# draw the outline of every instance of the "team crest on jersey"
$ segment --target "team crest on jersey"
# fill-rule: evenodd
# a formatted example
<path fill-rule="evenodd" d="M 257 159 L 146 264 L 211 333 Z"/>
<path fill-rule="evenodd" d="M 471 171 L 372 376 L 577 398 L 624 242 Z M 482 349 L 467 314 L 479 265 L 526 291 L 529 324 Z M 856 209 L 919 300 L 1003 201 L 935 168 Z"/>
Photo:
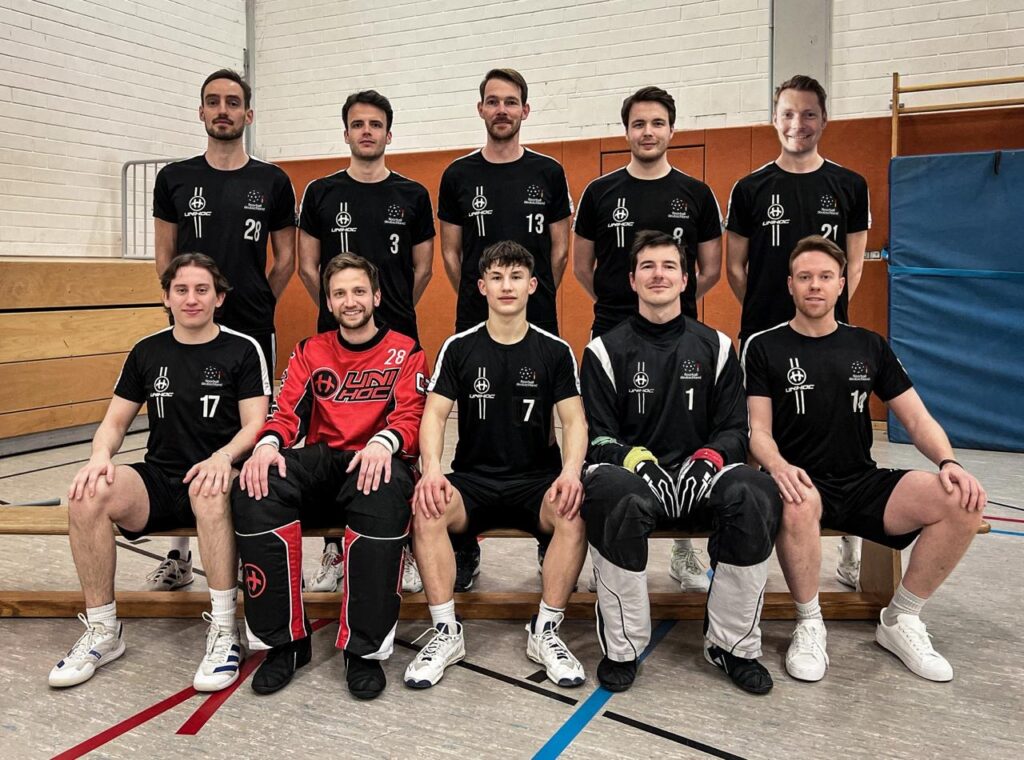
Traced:
<path fill-rule="evenodd" d="M 495 399 L 495 394 L 491 393 L 491 387 L 490 382 L 487 377 L 487 368 L 480 365 L 472 387 L 474 391 L 469 394 L 469 398 L 477 401 L 478 417 L 480 420 L 486 419 L 487 407 L 487 401 Z"/>
<path fill-rule="evenodd" d="M 864 361 L 856 360 L 851 363 L 851 374 L 848 381 L 856 382 L 869 381 L 872 379 L 870 374 L 868 364 Z"/>
<path fill-rule="evenodd" d="M 386 216 L 383 222 L 386 224 L 406 226 L 405 209 L 396 203 L 390 203 L 386 210 Z"/>
<path fill-rule="evenodd" d="M 676 198 L 671 201 L 670 210 L 668 214 L 668 218 L 673 219 L 688 220 L 692 218 L 689 206 L 687 202 L 680 198 Z"/>
<path fill-rule="evenodd" d="M 629 393 L 636 396 L 638 413 L 645 414 L 646 408 L 646 401 L 647 395 L 655 393 L 654 389 L 650 387 L 650 380 L 649 376 L 646 372 L 646 362 L 637 362 L 636 369 L 632 379 L 633 386 L 629 391 Z"/>
<path fill-rule="evenodd" d="M 246 198 L 246 204 L 243 210 L 258 211 L 262 212 L 266 210 L 266 197 L 261 191 L 253 189 L 248 192 Z"/>
<path fill-rule="evenodd" d="M 545 205 L 545 202 L 543 188 L 537 184 L 530 184 L 527 189 L 527 195 L 524 201 L 524 205 Z"/>
<path fill-rule="evenodd" d="M 829 193 L 824 193 L 820 199 L 820 207 L 817 213 L 820 215 L 839 216 L 839 212 L 837 206 L 837 202 L 834 196 Z"/>
<path fill-rule="evenodd" d="M 813 383 L 808 383 L 808 376 L 806 371 L 799 365 L 799 358 L 791 357 L 789 360 L 790 367 L 786 375 L 787 381 L 790 386 L 786 390 L 787 393 L 794 393 L 797 414 L 806 414 L 806 409 L 805 391 L 812 391 L 815 387 Z"/>
<path fill-rule="evenodd" d="M 771 202 L 767 210 L 767 219 L 762 222 L 762 226 L 771 226 L 771 244 L 777 248 L 781 243 L 781 227 L 789 224 L 790 220 L 785 217 L 785 210 L 781 202 L 779 194 L 771 194 Z"/>
<path fill-rule="evenodd" d="M 374 402 L 387 400 L 390 396 L 400 372 L 400 368 L 353 370 L 346 372 L 344 378 L 340 379 L 334 371 L 328 368 L 319 368 L 311 374 L 311 384 L 314 395 L 321 399 L 339 402 Z"/>
<path fill-rule="evenodd" d="M 165 416 L 165 399 L 173 398 L 174 392 L 170 391 L 169 366 L 161 366 L 158 370 L 158 375 L 153 382 L 153 390 L 150 394 L 150 397 L 155 399 L 157 413 L 158 418 L 163 419 Z"/>
<path fill-rule="evenodd" d="M 474 196 L 471 201 L 471 211 L 467 214 L 471 218 L 475 218 L 477 226 L 477 232 L 480 237 L 486 236 L 486 217 L 493 214 L 493 209 L 488 209 L 488 200 L 485 194 L 484 186 L 476 186 Z"/>
<path fill-rule="evenodd" d="M 193 218 L 195 238 L 200 239 L 203 237 L 203 226 L 202 221 L 204 217 L 212 216 L 212 211 L 206 211 L 207 202 L 204 195 L 204 189 L 201 185 L 194 188 L 192 197 L 188 200 L 188 209 L 183 216 L 187 218 Z"/>
<path fill-rule="evenodd" d="M 680 380 L 699 380 L 702 378 L 701 367 L 700 363 L 693 359 L 685 359 L 682 364 L 681 369 Z"/>
<path fill-rule="evenodd" d="M 626 230 L 634 226 L 634 222 L 629 221 L 629 210 L 626 205 L 626 197 L 621 197 L 616 200 L 616 205 L 612 212 L 612 221 L 607 224 L 608 228 L 615 230 L 617 247 L 621 248 L 625 248 Z"/>
<path fill-rule="evenodd" d="M 220 388 L 224 388 L 226 374 L 223 369 L 215 365 L 209 365 L 203 370 L 201 382 L 201 387 Z"/>
<path fill-rule="evenodd" d="M 529 367 L 524 367 L 519 370 L 516 386 L 518 388 L 526 388 L 535 389 L 538 387 L 536 371 Z"/>

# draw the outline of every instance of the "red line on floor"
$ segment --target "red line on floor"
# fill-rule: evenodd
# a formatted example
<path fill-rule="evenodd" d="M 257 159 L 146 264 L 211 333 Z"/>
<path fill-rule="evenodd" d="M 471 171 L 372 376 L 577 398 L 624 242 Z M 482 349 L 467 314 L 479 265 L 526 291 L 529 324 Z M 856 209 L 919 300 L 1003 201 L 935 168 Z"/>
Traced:
<path fill-rule="evenodd" d="M 992 520 L 1008 522 L 1020 523 L 1024 523 L 1024 519 L 1003 517 L 999 517 L 988 515 L 984 515 L 984 520 Z"/>

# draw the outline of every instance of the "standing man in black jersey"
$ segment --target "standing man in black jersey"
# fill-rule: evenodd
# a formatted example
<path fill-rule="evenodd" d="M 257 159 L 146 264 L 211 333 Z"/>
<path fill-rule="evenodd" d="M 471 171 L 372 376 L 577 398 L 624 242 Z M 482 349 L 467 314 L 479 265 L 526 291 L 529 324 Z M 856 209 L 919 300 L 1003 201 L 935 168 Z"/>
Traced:
<path fill-rule="evenodd" d="M 155 264 L 160 276 L 176 254 L 199 251 L 211 257 L 233 288 L 218 313 L 218 323 L 253 337 L 259 344 L 272 375 L 275 370 L 276 355 L 274 317 L 275 305 L 295 268 L 295 195 L 290 181 L 282 169 L 247 155 L 243 139 L 245 125 L 252 123 L 251 88 L 236 72 L 225 69 L 212 73 L 202 84 L 199 116 L 208 134 L 207 149 L 203 154 L 164 166 L 157 175 L 154 188 Z M 174 539 L 167 557 L 147 579 L 149 591 L 173 590 L 193 582 L 188 538 Z M 269 276 L 266 271 L 268 237 L 273 241 L 274 259 Z"/>
<path fill-rule="evenodd" d="M 228 493 L 236 472 L 232 465 L 247 456 L 266 415 L 271 387 L 266 361 L 254 339 L 214 323 L 214 311 L 223 302 L 229 286 L 212 259 L 202 254 L 184 254 L 173 259 L 161 277 L 164 305 L 174 317 L 174 325 L 137 342 L 126 359 L 105 416 L 94 437 L 90 460 L 76 475 L 69 490 L 69 539 L 86 603 L 86 616 L 79 615 L 87 630 L 48 675 L 52 687 L 68 687 L 89 680 L 97 669 L 124 654 L 123 625 L 118 622 L 114 592 L 116 549 L 112 524 L 129 540 L 167 529 L 196 526 L 212 602 L 212 614 L 202 614 L 209 624 L 205 654 L 192 682 L 198 691 L 217 691 L 236 681 L 242 656 L 235 618 L 237 560 Z M 146 403 L 150 422 L 145 462 L 127 465 L 112 463 L 131 422 Z"/>
<path fill-rule="evenodd" d="M 772 123 L 777 132 L 781 150 L 778 158 L 737 182 L 729 199 L 727 276 L 732 290 L 742 305 L 740 336 L 741 345 L 753 334 L 792 319 L 795 310 L 786 288 L 789 254 L 800 239 L 817 233 L 835 242 L 844 250 L 847 262 L 845 276 L 847 285 L 837 301 L 836 318 L 848 323 L 848 300 L 853 298 L 861 278 L 868 231 L 871 222 L 867 184 L 863 176 L 821 157 L 817 148 L 827 123 L 826 92 L 819 82 L 809 76 L 797 75 L 782 83 L 775 91 Z M 836 577 L 843 584 L 856 588 L 859 579 L 860 539 L 843 537 Z"/>
<path fill-rule="evenodd" d="M 585 680 L 583 668 L 557 634 L 585 557 L 585 533 L 578 513 L 582 496 L 580 477 L 586 446 L 586 427 L 575 360 L 567 343 L 527 322 L 527 300 L 537 289 L 532 255 L 517 243 L 505 240 L 487 248 L 479 260 L 479 291 L 487 298 L 488 320 L 449 338 L 441 348 L 429 390 L 419 436 L 424 473 L 416 487 L 413 502 L 414 548 L 423 578 L 434 634 L 406 670 L 405 683 L 412 688 L 427 688 L 439 682 L 446 668 L 465 657 L 463 626 L 456 620 L 454 597 L 456 567 L 449 534 L 463 534 L 471 539 L 490 527 L 516 527 L 551 540 L 543 568 L 543 593 L 538 613 L 528 625 L 527 657 L 544 666 L 549 679 L 560 686 L 579 686 Z M 459 405 L 458 425 L 459 439 L 450 475 L 441 472 L 446 420 L 456 401 Z M 563 427 L 562 453 L 555 442 L 552 411 L 556 410 Z"/>
<path fill-rule="evenodd" d="M 624 100 L 621 113 L 631 154 L 629 165 L 592 181 L 582 195 L 574 225 L 574 274 L 595 303 L 591 338 L 599 337 L 637 312 L 637 295 L 630 286 L 629 255 L 636 234 L 642 230 L 657 230 L 671 235 L 687 254 L 687 286 L 682 295 L 682 314 L 697 319 L 697 302 L 719 281 L 721 266 L 721 211 L 709 186 L 671 166 L 666 155 L 674 130 L 676 110 L 674 98 L 661 88 L 651 86 L 642 88 Z M 689 539 L 678 539 L 673 544 L 670 573 L 684 591 L 708 591 L 709 581 L 697 551 Z"/>
<path fill-rule="evenodd" d="M 760 615 L 770 556 L 782 509 L 778 491 L 767 475 L 747 466 L 747 422 L 740 371 L 730 338 L 682 314 L 680 296 L 687 284 L 685 254 L 674 238 L 663 232 L 643 231 L 636 236 L 630 256 L 630 281 L 639 298 L 639 313 L 590 343 L 585 350 L 581 377 L 590 438 L 582 513 L 597 583 L 599 636 L 604 656 L 597 670 L 602 686 L 615 692 L 630 688 L 636 676 L 638 660 L 650 639 L 651 627 L 647 582 L 648 536 L 659 527 L 712 531 L 708 548 L 715 571 L 707 601 L 704 630 L 706 659 L 726 672 L 734 683 L 749 693 L 764 694 L 773 687 L 771 676 L 756 658 L 761 657 Z"/>
<path fill-rule="evenodd" d="M 751 428 L 751 452 L 776 482 L 784 500 L 782 525 L 777 539 L 778 557 L 797 608 L 797 625 L 785 660 L 788 673 L 798 680 L 819 681 L 827 670 L 826 634 L 818 601 L 818 582 L 821 558 L 820 526 L 845 531 L 895 549 L 904 549 L 917 538 L 906 572 L 876 629 L 876 642 L 900 658 L 913 673 L 932 681 L 950 681 L 954 670 L 933 648 L 919 612 L 965 553 L 980 524 L 986 497 L 983 487 L 956 461 L 946 434 L 928 412 L 899 361 L 881 335 L 836 321 L 835 307 L 844 284 L 845 252 L 828 238 L 812 236 L 800 241 L 791 253 L 789 287 L 797 313 L 792 320 L 750 337 L 742 353 Z M 908 431 L 917 449 L 939 467 L 937 473 L 878 468 L 871 457 L 872 431 L 867 400 L 872 391 L 884 401 Z"/>
<path fill-rule="evenodd" d="M 327 304 L 321 275 L 327 263 L 339 253 L 354 253 L 374 263 L 378 271 L 382 298 L 374 319 L 418 341 L 418 332 L 415 308 L 432 275 L 434 226 L 432 207 L 428 192 L 421 184 L 388 169 L 384 153 L 392 138 L 393 111 L 389 100 L 372 89 L 351 94 L 343 105 L 344 140 L 350 146 L 351 160 L 348 168 L 309 183 L 302 198 L 299 226 L 299 276 L 318 309 L 317 332 L 335 331 L 338 325 Z M 326 539 L 320 566 L 307 586 L 312 591 L 335 592 L 344 566 L 340 546 L 335 539 Z M 407 552 L 403 575 L 403 590 L 414 593 L 423 589 L 411 553 Z"/>
<path fill-rule="evenodd" d="M 569 228 L 572 204 L 564 171 L 558 161 L 520 146 L 520 125 L 529 117 L 528 86 L 521 73 L 510 68 L 490 69 L 481 83 L 477 111 L 487 130 L 486 144 L 482 148 L 454 161 L 443 173 L 439 192 L 438 217 L 441 222 L 441 249 L 446 273 L 457 294 L 456 332 L 465 331 L 488 317 L 487 302 L 478 289 L 479 261 L 483 250 L 497 241 L 517 241 L 533 256 L 538 289 L 529 299 L 527 318 L 530 323 L 552 334 L 559 335 L 555 296 L 568 260 Z M 469 590 L 480 565 L 479 545 L 475 541 L 459 549 L 457 591 Z M 543 546 L 539 546 L 539 559 L 543 559 Z"/>

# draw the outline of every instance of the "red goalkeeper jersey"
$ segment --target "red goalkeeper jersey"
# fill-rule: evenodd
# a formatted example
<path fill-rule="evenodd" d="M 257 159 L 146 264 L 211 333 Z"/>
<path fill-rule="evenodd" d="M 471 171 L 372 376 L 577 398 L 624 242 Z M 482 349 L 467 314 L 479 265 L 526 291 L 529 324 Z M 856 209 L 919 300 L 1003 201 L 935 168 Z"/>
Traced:
<path fill-rule="evenodd" d="M 282 447 L 292 447 L 304 436 L 308 444 L 324 442 L 335 450 L 360 450 L 372 439 L 389 447 L 394 454 L 413 461 L 418 455 L 418 436 L 425 400 L 427 369 L 424 353 L 413 339 L 386 328 L 380 330 L 369 342 L 357 345 L 348 343 L 337 330 L 302 340 L 296 345 L 282 378 L 282 387 L 259 437 L 274 436 Z"/>

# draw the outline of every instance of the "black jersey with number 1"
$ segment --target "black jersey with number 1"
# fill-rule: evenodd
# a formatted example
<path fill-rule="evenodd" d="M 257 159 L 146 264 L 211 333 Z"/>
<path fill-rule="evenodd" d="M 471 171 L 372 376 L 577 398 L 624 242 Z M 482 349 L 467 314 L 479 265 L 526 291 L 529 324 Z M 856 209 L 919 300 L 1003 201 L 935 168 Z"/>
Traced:
<path fill-rule="evenodd" d="M 418 340 L 416 316 L 413 300 L 413 247 L 434 237 L 433 212 L 428 192 L 421 184 L 394 172 L 379 182 L 367 183 L 356 181 L 344 170 L 310 183 L 303 194 L 299 228 L 320 241 L 320 273 L 332 257 L 344 252 L 355 253 L 373 262 L 379 270 L 382 299 L 377 311 L 382 321 L 397 331 Z M 317 331 L 322 332 L 337 329 L 337 322 L 327 308 L 325 294 L 321 283 Z"/>
<path fill-rule="evenodd" d="M 223 171 L 211 167 L 203 155 L 165 165 L 157 175 L 154 188 L 153 217 L 177 225 L 176 253 L 199 252 L 212 257 L 232 288 L 218 314 L 217 322 L 250 335 L 273 332 L 275 300 L 266 277 L 267 240 L 270 233 L 295 225 L 295 196 L 289 177 L 278 167 L 250 157 L 247 163 L 237 170 Z"/>
<path fill-rule="evenodd" d="M 873 438 L 868 397 L 873 392 L 883 401 L 888 402 L 912 387 L 911 380 L 884 338 L 872 331 L 840 323 L 834 333 L 821 337 L 803 336 L 785 323 L 752 336 L 744 347 L 742 362 L 748 396 L 769 397 L 772 403 L 772 435 L 783 457 L 792 464 L 804 469 L 813 477 L 837 478 L 862 472 L 875 466 L 870 451 Z"/>
<path fill-rule="evenodd" d="M 158 467 L 169 477 L 181 479 L 191 467 L 228 443 L 241 428 L 238 402 L 248 398 L 271 395 L 272 391 L 266 362 L 255 339 L 221 326 L 219 334 L 212 340 L 201 344 L 183 344 L 174 339 L 172 327 L 139 340 L 129 353 L 115 387 L 114 394 L 129 401 L 147 405 L 149 432 L 145 461 Z"/>
<path fill-rule="evenodd" d="M 459 439 L 452 465 L 453 470 L 500 478 L 520 478 L 558 473 L 561 469 L 561 457 L 552 426 L 552 410 L 557 403 L 580 394 L 576 362 L 569 345 L 556 336 L 531 325 L 523 339 L 512 345 L 498 343 L 489 334 L 484 322 L 466 331 L 453 335 L 442 345 L 428 390 L 457 402 Z"/>
<path fill-rule="evenodd" d="M 550 225 L 571 216 L 572 206 L 563 167 L 552 158 L 526 149 L 520 159 L 507 163 L 488 162 L 479 150 L 454 161 L 443 173 L 438 200 L 438 219 L 462 228 L 462 257 L 456 321 L 456 330 L 465 330 L 487 318 L 487 304 L 477 287 L 479 259 L 485 249 L 496 242 L 510 240 L 523 245 L 534 257 L 538 289 L 529 299 L 527 315 L 529 322 L 557 334 L 556 290 L 551 267 L 551 248 Z"/>

